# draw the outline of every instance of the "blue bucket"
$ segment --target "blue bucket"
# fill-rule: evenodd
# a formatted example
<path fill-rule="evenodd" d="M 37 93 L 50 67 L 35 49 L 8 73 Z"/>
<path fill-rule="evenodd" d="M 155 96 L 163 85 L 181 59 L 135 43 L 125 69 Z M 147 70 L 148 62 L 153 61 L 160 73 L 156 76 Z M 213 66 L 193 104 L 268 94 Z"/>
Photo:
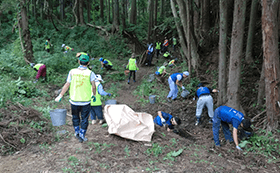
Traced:
<path fill-rule="evenodd" d="M 52 122 L 52 125 L 55 126 L 60 126 L 66 124 L 66 118 L 67 110 L 65 109 L 57 109 L 49 111 Z"/>
<path fill-rule="evenodd" d="M 105 105 L 111 105 L 114 104 L 112 105 L 117 104 L 117 101 L 115 100 L 107 100 L 106 102 L 105 100 Z"/>
<path fill-rule="evenodd" d="M 150 95 L 149 98 L 150 103 L 153 104 L 154 104 L 156 100 L 156 96 L 154 95 Z"/>

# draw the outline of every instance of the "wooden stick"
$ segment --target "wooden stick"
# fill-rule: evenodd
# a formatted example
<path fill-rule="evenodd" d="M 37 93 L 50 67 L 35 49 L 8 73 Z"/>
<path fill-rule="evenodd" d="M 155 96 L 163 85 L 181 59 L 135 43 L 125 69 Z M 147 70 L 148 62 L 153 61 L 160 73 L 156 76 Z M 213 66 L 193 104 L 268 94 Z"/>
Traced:
<path fill-rule="evenodd" d="M 252 121 L 261 115 L 267 112 L 266 111 L 265 109 L 264 111 L 260 113 L 251 119 L 251 121 Z"/>
<path fill-rule="evenodd" d="M 5 142 L 3 143 L 5 143 L 14 148 L 17 149 L 16 147 L 9 143 L 5 141 L 2 135 L 0 134 L 1 139 Z"/>

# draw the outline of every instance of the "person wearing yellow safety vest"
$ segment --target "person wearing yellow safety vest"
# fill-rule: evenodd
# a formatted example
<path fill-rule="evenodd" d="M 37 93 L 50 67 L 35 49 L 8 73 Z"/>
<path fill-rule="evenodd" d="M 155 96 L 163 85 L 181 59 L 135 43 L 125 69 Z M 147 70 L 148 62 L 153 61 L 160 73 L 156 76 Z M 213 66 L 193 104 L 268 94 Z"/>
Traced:
<path fill-rule="evenodd" d="M 63 52 L 66 53 L 71 50 L 72 51 L 74 51 L 74 49 L 70 47 L 65 45 L 66 44 L 62 44 L 62 49 L 63 47 L 65 51 Z"/>
<path fill-rule="evenodd" d="M 108 70 L 112 69 L 113 65 L 112 65 L 111 61 L 110 61 L 107 59 L 105 59 L 101 57 L 99 60 L 101 64 L 101 69 L 105 68 L 104 67 Z"/>
<path fill-rule="evenodd" d="M 95 102 L 91 101 L 91 108 L 90 115 L 92 122 L 92 124 L 96 124 L 97 122 L 96 117 L 98 118 L 99 122 L 99 124 L 103 124 L 104 122 L 102 107 L 101 96 L 110 96 L 113 94 L 105 92 L 101 83 L 102 82 L 103 82 L 101 75 L 97 74 L 96 77 L 95 83 L 96 87 L 96 100 Z"/>
<path fill-rule="evenodd" d="M 164 58 L 169 58 L 171 56 L 170 52 L 166 51 L 163 55 Z"/>
<path fill-rule="evenodd" d="M 176 66 L 175 61 L 176 63 L 177 59 L 178 58 L 172 59 L 170 62 L 169 60 L 168 66 L 171 67 Z"/>
<path fill-rule="evenodd" d="M 174 36 L 173 39 L 173 51 L 176 51 L 177 40 Z"/>
<path fill-rule="evenodd" d="M 161 77 L 163 77 L 166 73 L 167 75 L 166 68 L 167 63 L 166 62 L 160 67 L 159 68 L 155 73 L 157 75 Z"/>
<path fill-rule="evenodd" d="M 75 134 L 76 138 L 78 138 L 80 142 L 87 141 L 87 139 L 85 136 L 88 126 L 88 119 L 90 111 L 91 105 L 90 107 L 91 99 L 94 103 L 96 100 L 96 94 L 95 75 L 92 71 L 87 68 L 87 65 L 89 65 L 89 56 L 85 55 L 81 55 L 78 60 L 80 67 L 70 70 L 68 75 L 67 80 L 62 89 L 61 93 L 56 97 L 55 101 L 60 102 L 62 98 L 66 91 L 70 88 L 70 97 L 69 101 L 71 105 L 72 119 L 73 125 L 75 130 Z"/>
<path fill-rule="evenodd" d="M 36 80 L 32 82 L 34 83 L 37 83 L 41 75 L 43 77 L 43 81 L 46 81 L 46 65 L 42 64 L 40 64 L 30 63 L 30 65 L 36 72 L 37 70 Z"/>
<path fill-rule="evenodd" d="M 50 52 L 50 49 L 52 45 L 50 41 L 50 38 L 48 38 L 45 43 L 45 50 L 48 52 Z"/>
<path fill-rule="evenodd" d="M 161 47 L 161 43 L 162 42 L 158 41 L 156 43 L 156 55 L 158 59 L 159 52 L 160 54 Z"/>
<path fill-rule="evenodd" d="M 128 80 L 128 84 L 130 83 L 130 79 L 132 75 L 133 77 L 133 81 L 136 82 L 136 74 L 137 70 L 139 70 L 139 68 L 138 68 L 136 58 L 134 52 L 129 60 L 127 65 L 126 68 L 130 71 Z"/>

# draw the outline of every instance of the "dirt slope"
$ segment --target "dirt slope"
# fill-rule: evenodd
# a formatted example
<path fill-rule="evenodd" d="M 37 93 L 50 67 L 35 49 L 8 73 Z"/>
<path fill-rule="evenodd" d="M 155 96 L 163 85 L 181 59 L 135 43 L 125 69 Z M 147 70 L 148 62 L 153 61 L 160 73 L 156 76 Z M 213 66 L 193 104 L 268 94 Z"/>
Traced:
<path fill-rule="evenodd" d="M 142 67 L 137 73 L 137 82 L 128 85 L 126 80 L 122 82 L 122 87 L 116 100 L 120 103 L 128 105 L 137 112 L 147 112 L 151 114 L 155 117 L 158 110 L 163 110 L 179 117 L 183 120 L 179 130 L 181 135 L 166 131 L 165 129 L 157 127 L 151 143 L 131 141 L 114 135 L 108 135 L 107 128 L 99 125 L 89 125 L 87 135 L 89 142 L 79 143 L 73 135 L 73 131 L 71 117 L 67 116 L 67 124 L 57 128 L 57 131 L 66 130 L 65 134 L 57 135 L 56 142 L 39 143 L 41 145 L 30 145 L 14 154 L 6 156 L 0 156 L 0 172 L 22 173 L 41 172 L 108 172 L 123 172 L 127 173 L 148 172 L 163 172 L 161 173 L 185 172 L 280 172 L 279 164 L 268 164 L 263 156 L 256 156 L 249 152 L 246 155 L 242 152 L 236 150 L 234 144 L 224 143 L 223 147 L 217 148 L 213 146 L 212 126 L 208 122 L 207 110 L 204 110 L 203 115 L 202 124 L 198 126 L 194 126 L 195 118 L 195 112 L 196 102 L 192 98 L 180 99 L 172 103 L 163 103 L 147 104 L 144 108 L 139 104 L 136 97 L 132 93 L 140 83 L 143 78 L 154 72 L 155 67 Z M 180 151 L 180 149 L 184 149 L 177 157 L 167 153 Z M 59 105 L 63 108 L 67 108 L 70 115 L 70 105 Z M 224 139 L 222 134 L 219 139 Z"/>

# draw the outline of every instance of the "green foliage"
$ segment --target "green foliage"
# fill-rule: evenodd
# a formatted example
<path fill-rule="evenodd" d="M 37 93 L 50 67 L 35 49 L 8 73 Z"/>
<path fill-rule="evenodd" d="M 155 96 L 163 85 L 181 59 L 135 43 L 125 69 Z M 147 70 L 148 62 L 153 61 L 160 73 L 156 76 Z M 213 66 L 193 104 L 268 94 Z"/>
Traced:
<path fill-rule="evenodd" d="M 168 158 L 168 160 L 175 161 L 175 158 L 173 157 L 176 157 L 180 155 L 183 151 L 183 149 L 179 149 L 178 151 L 172 151 L 167 154 L 163 159 L 163 160 L 167 160 Z"/>
<path fill-rule="evenodd" d="M 151 155 L 152 154 L 156 157 L 157 157 L 161 154 L 162 154 L 164 147 L 162 147 L 157 143 L 153 143 L 152 148 L 148 148 L 145 152 L 146 154 Z"/>
<path fill-rule="evenodd" d="M 268 158 L 268 161 L 276 162 L 280 159 L 277 159 L 277 157 L 280 153 L 280 148 L 279 139 L 278 139 L 270 132 L 266 133 L 266 131 L 264 130 L 260 130 L 259 129 L 258 134 L 254 134 L 249 140 L 245 140 L 240 143 L 239 146 L 241 147 L 245 147 L 247 151 L 251 151 L 264 156 Z M 246 154 L 246 153 L 247 152 L 243 153 Z"/>

